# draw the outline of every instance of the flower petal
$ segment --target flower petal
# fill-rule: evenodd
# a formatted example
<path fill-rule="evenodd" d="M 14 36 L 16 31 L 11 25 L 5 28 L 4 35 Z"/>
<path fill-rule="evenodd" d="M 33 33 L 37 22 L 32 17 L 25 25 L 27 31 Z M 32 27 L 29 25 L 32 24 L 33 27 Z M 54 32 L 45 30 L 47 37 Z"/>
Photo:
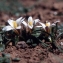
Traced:
<path fill-rule="evenodd" d="M 27 27 L 27 23 L 24 21 L 23 20 L 22 24 Z"/>
<path fill-rule="evenodd" d="M 19 27 L 16 27 L 16 29 L 21 29 L 21 26 L 17 26 Z"/>
<path fill-rule="evenodd" d="M 53 23 L 59 23 L 61 21 L 59 20 L 58 20 Z"/>
<path fill-rule="evenodd" d="M 31 30 L 33 27 L 33 20 L 31 16 L 28 18 L 28 26 Z"/>
<path fill-rule="evenodd" d="M 33 21 L 33 18 L 31 16 L 28 18 L 28 22 L 31 21 Z"/>
<path fill-rule="evenodd" d="M 35 26 L 39 28 L 43 26 Z"/>
<path fill-rule="evenodd" d="M 40 20 L 39 19 L 35 19 L 34 22 L 35 24 L 39 22 Z"/>
<path fill-rule="evenodd" d="M 13 22 L 13 20 L 9 19 L 8 22 L 10 25 L 10 26 L 14 27 Z"/>
<path fill-rule="evenodd" d="M 17 19 L 16 22 L 19 23 L 20 23 L 20 22 L 23 17 L 21 17 Z"/>
<path fill-rule="evenodd" d="M 25 18 L 21 17 L 16 20 L 16 21 L 19 26 L 23 20 L 24 21 Z"/>
<path fill-rule="evenodd" d="M 28 26 L 31 30 L 33 28 L 33 24 L 32 26 L 28 25 Z"/>
<path fill-rule="evenodd" d="M 44 23 L 40 22 L 38 23 L 41 24 L 42 28 L 44 28 L 45 30 L 46 25 Z"/>
<path fill-rule="evenodd" d="M 52 23 L 51 26 L 52 27 L 56 26 L 56 24 Z"/>
<path fill-rule="evenodd" d="M 23 22 L 25 18 L 24 18 L 20 21 Z"/>
<path fill-rule="evenodd" d="M 15 29 L 13 28 L 12 27 L 8 25 L 9 26 L 5 26 L 2 30 L 3 31 L 9 31 Z"/>

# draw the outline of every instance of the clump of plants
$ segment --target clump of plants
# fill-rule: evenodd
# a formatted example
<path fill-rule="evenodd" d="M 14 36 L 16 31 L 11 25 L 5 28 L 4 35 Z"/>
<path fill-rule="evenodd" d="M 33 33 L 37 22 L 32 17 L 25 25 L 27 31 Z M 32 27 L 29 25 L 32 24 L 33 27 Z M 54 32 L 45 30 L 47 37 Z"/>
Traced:
<path fill-rule="evenodd" d="M 50 23 L 49 21 L 46 21 L 46 23 L 42 23 L 39 19 L 34 19 L 30 16 L 26 22 L 25 19 L 26 18 L 21 17 L 15 20 L 11 19 L 10 19 L 7 21 L 8 25 L 4 26 L 2 29 L 1 34 L 0 32 L 1 38 L 2 39 L 0 44 L 5 46 L 5 49 L 9 44 L 10 42 L 13 46 L 17 46 L 15 45 L 20 41 L 25 41 L 30 47 L 34 47 L 40 44 L 41 46 L 45 48 L 49 48 L 49 50 L 58 49 L 58 51 L 63 52 L 62 48 L 61 47 L 62 44 L 60 44 L 62 43 L 58 44 L 58 39 L 61 38 L 61 37 L 63 33 L 63 28 L 62 24 L 59 25 L 60 20 L 55 21 L 54 23 Z"/>

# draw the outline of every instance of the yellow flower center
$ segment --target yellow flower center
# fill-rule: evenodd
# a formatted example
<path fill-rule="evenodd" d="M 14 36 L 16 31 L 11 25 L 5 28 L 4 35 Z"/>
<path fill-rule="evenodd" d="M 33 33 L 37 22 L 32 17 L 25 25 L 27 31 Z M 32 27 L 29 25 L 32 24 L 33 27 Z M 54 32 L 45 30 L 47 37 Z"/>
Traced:
<path fill-rule="evenodd" d="M 46 24 L 46 30 L 49 34 L 51 32 L 50 23 L 51 22 L 46 22 L 45 26 Z"/>
<path fill-rule="evenodd" d="M 13 27 L 16 28 L 17 26 L 17 25 L 16 21 L 13 21 Z"/>
<path fill-rule="evenodd" d="M 47 24 L 46 22 L 46 26 L 49 27 L 50 25 L 49 21 Z"/>
<path fill-rule="evenodd" d="M 32 23 L 34 22 L 30 21 L 27 23 L 31 26 L 34 24 Z"/>

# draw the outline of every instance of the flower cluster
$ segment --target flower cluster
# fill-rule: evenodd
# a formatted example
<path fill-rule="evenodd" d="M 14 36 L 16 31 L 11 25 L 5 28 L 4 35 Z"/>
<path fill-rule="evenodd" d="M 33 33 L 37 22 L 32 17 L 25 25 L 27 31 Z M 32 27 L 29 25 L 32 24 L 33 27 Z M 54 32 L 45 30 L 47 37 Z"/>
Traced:
<path fill-rule="evenodd" d="M 52 26 L 55 26 L 57 22 L 61 22 L 59 21 L 57 21 L 52 24 L 50 22 L 46 21 L 46 23 L 42 23 L 39 19 L 33 19 L 31 16 L 29 17 L 27 22 L 26 23 L 25 18 L 21 17 L 16 20 L 9 19 L 8 21 L 7 21 L 9 25 L 6 26 L 1 30 L 6 31 L 15 30 L 16 32 L 17 29 L 21 29 L 22 28 L 22 24 L 21 26 L 22 23 L 25 27 L 29 27 L 27 28 L 31 30 L 35 27 L 38 28 L 42 28 L 44 30 L 49 33 L 52 32 L 50 30 Z M 38 23 L 40 25 L 35 25 Z"/>
<path fill-rule="evenodd" d="M 15 43 L 21 41 L 21 39 L 25 41 L 26 43 L 30 45 L 35 45 L 33 44 L 38 45 L 36 44 L 42 43 L 43 46 L 47 47 L 48 45 L 47 46 L 46 42 L 50 42 L 53 48 L 54 46 L 58 48 L 55 43 L 55 42 L 57 38 L 57 35 L 59 38 L 60 34 L 58 31 L 59 31 L 58 24 L 59 21 L 60 23 L 60 20 L 58 20 L 53 23 L 52 23 L 48 21 L 47 21 L 44 23 L 39 20 L 41 19 L 33 19 L 32 16 L 29 16 L 27 21 L 25 18 L 21 17 L 15 20 L 10 19 L 6 22 L 9 24 L 2 28 L 2 29 L 4 36 L 3 42 L 7 44 L 6 45 L 11 42 L 12 42 L 13 45 L 15 45 Z M 11 39 L 9 43 L 8 39 L 9 41 L 8 37 L 11 37 L 9 38 Z M 45 42 L 42 42 L 43 39 Z M 6 43 L 5 41 L 6 39 Z"/>
<path fill-rule="evenodd" d="M 28 22 L 25 21 L 25 18 L 21 17 L 16 20 L 9 19 L 7 22 L 9 25 L 6 26 L 1 30 L 6 31 L 14 30 L 21 29 L 22 28 L 22 24 L 21 26 L 22 23 L 25 27 L 28 27 L 28 29 L 33 29 L 34 25 L 36 25 L 36 23 L 37 23 L 41 20 L 37 19 L 33 20 L 34 19 L 30 16 L 28 19 Z"/>

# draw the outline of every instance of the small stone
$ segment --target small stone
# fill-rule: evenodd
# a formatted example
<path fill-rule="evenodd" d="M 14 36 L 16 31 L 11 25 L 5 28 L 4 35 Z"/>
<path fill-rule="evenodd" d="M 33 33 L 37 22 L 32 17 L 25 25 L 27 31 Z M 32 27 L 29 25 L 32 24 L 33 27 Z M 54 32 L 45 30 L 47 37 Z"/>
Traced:
<path fill-rule="evenodd" d="M 24 48 L 22 49 L 27 48 L 27 44 L 23 41 L 21 41 L 17 43 L 16 47 L 19 49 L 20 48 Z"/>

